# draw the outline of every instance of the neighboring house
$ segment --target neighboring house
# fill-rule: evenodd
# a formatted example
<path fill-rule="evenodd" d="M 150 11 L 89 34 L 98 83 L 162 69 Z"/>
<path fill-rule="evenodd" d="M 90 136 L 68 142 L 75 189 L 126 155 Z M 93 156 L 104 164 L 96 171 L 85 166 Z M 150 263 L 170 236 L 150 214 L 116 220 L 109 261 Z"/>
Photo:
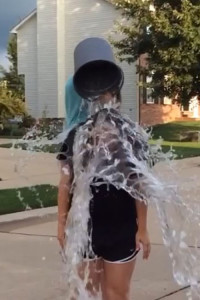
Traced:
<path fill-rule="evenodd" d="M 170 99 L 166 97 L 163 99 L 156 100 L 149 97 L 150 91 L 144 88 L 139 88 L 139 115 L 140 123 L 144 125 L 152 125 L 170 122 L 175 121 L 183 121 L 200 120 L 200 104 L 199 100 L 195 97 L 191 99 L 189 104 L 188 109 L 184 109 L 180 104 L 175 103 Z M 140 58 L 140 63 L 143 67 L 147 67 L 145 59 L 146 55 L 142 55 Z M 144 78 L 140 80 L 149 80 Z"/>
<path fill-rule="evenodd" d="M 109 1 L 103 0 L 37 0 L 37 9 L 34 11 L 13 28 L 12 33 L 17 33 L 18 39 L 18 73 L 25 75 L 25 93 L 28 110 L 33 117 L 39 118 L 45 115 L 47 118 L 65 118 L 64 93 L 64 88 L 66 80 L 73 72 L 73 51 L 78 42 L 85 38 L 95 36 L 108 38 L 109 32 L 113 26 L 113 21 L 117 18 L 119 14 Z M 133 120 L 138 121 L 139 115 L 139 106 L 138 97 L 137 78 L 135 65 L 130 66 L 126 63 L 121 64 L 125 74 L 125 82 L 122 94 L 123 98 L 122 111 L 130 116 Z"/>
<path fill-rule="evenodd" d="M 172 103 L 172 100 L 166 97 L 161 101 L 157 104 L 154 100 L 154 99 L 146 97 L 142 98 L 140 102 L 140 123 L 143 125 L 152 125 L 170 122 L 177 121 L 200 121 L 200 105 L 199 100 L 195 97 L 190 100 L 189 106 L 187 110 L 184 110 L 182 106 L 181 105 L 176 103 Z"/>

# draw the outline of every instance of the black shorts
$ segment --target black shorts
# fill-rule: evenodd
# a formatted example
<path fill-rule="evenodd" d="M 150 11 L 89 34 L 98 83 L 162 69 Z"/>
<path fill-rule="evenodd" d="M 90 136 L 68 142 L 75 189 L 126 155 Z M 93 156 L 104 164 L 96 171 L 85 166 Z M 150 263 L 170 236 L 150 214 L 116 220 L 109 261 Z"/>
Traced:
<path fill-rule="evenodd" d="M 90 215 L 91 217 L 89 226 L 90 230 L 91 242 L 92 249 L 95 255 L 95 258 L 101 258 L 108 262 L 119 263 L 126 262 L 134 259 L 139 251 L 136 247 L 135 239 L 138 227 L 137 226 L 137 217 L 135 201 L 126 191 L 121 189 L 119 190 L 112 185 L 102 184 L 99 186 L 92 185 L 91 188 L 93 196 L 90 205 Z"/>

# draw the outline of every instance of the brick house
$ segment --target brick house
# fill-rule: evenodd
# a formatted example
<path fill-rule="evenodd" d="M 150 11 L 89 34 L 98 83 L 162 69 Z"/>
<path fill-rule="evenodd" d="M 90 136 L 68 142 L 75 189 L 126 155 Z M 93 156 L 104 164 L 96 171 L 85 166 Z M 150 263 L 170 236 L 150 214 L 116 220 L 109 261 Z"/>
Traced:
<path fill-rule="evenodd" d="M 143 88 L 139 88 L 139 115 L 140 123 L 144 125 L 152 125 L 176 121 L 200 120 L 200 104 L 199 100 L 195 98 L 191 99 L 188 110 L 184 110 L 180 104 L 175 103 L 170 99 L 166 97 L 163 99 L 155 100 L 148 96 L 148 89 Z M 146 65 L 145 55 L 142 55 L 140 59 L 140 64 L 144 66 Z"/>

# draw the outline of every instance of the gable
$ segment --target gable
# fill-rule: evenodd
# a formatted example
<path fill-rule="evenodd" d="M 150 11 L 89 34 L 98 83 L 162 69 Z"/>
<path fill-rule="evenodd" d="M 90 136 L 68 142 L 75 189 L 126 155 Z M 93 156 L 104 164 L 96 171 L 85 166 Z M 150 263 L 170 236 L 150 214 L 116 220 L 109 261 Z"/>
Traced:
<path fill-rule="evenodd" d="M 31 19 L 35 16 L 37 15 L 37 9 L 34 10 L 20 21 L 16 26 L 12 28 L 11 33 L 17 33 L 17 31 Z"/>

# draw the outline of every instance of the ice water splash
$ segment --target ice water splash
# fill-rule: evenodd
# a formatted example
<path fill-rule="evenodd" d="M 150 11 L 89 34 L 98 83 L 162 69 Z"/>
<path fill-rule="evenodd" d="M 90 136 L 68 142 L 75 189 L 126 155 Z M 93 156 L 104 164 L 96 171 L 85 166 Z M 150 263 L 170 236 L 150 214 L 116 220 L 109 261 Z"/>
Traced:
<path fill-rule="evenodd" d="M 200 209 L 198 201 L 192 203 L 185 195 L 184 189 L 187 185 L 183 182 L 179 182 L 178 177 L 169 160 L 173 155 L 172 151 L 164 155 L 159 144 L 149 148 L 148 145 L 148 134 L 139 126 L 119 114 L 117 110 L 111 108 L 101 109 L 78 130 L 75 138 L 73 163 L 74 167 L 74 184 L 76 184 L 74 191 L 71 211 L 70 209 L 67 230 L 67 243 L 65 251 L 66 259 L 66 272 L 70 288 L 68 290 L 69 292 L 68 299 L 75 297 L 79 299 L 89 299 L 93 297 L 86 292 L 87 275 L 84 282 L 78 275 L 77 266 L 83 262 L 83 254 L 89 257 L 92 251 L 91 238 L 88 234 L 89 204 L 92 197 L 90 187 L 94 178 L 100 178 L 106 183 L 115 185 L 119 189 L 124 189 L 135 198 L 156 207 L 160 220 L 163 236 L 164 243 L 169 250 L 170 257 L 172 262 L 174 277 L 178 284 L 191 287 L 188 299 L 198 300 L 200 296 L 199 275 L 200 277 L 200 253 L 198 249 L 200 242 L 197 234 L 193 235 L 194 229 L 198 232 L 200 224 Z M 171 177 L 167 178 L 164 176 L 162 179 L 153 166 L 156 162 L 161 162 L 171 173 Z M 96 104 L 92 111 L 98 111 Z"/>
<path fill-rule="evenodd" d="M 94 177 L 103 179 L 107 183 L 113 183 L 118 189 L 123 188 L 134 197 L 156 207 L 160 221 L 164 242 L 168 250 L 172 262 L 174 278 L 179 285 L 191 287 L 187 295 L 189 300 L 195 300 L 200 298 L 200 288 L 199 284 L 200 276 L 200 239 L 199 235 L 200 219 L 200 207 L 199 202 L 200 188 L 197 190 L 198 178 L 187 177 L 181 180 L 172 161 L 173 152 L 163 153 L 161 147 L 161 141 L 149 148 L 148 143 L 149 135 L 139 126 L 120 114 L 116 109 L 118 105 L 114 99 L 111 104 L 106 104 L 106 108 L 97 102 L 91 103 L 90 112 L 94 116 L 81 126 L 77 132 L 74 145 L 74 183 L 76 183 L 71 209 L 69 213 L 67 229 L 67 243 L 63 258 L 66 262 L 65 269 L 68 288 L 67 300 L 75 298 L 84 300 L 101 298 L 100 294 L 93 296 L 88 294 L 86 287 L 88 281 L 89 271 L 86 264 L 84 280 L 80 278 L 77 267 L 83 263 L 83 252 L 86 257 L 92 254 L 91 238 L 88 234 L 89 204 L 92 197 L 90 189 Z M 22 142 L 27 142 L 30 155 L 34 157 L 35 149 L 39 149 L 46 145 L 52 145 L 59 144 L 66 136 L 67 132 L 52 139 L 40 133 L 34 128 L 36 132 L 32 135 L 36 138 L 30 139 L 31 132 Z M 23 159 L 16 169 L 20 176 L 26 161 Z M 197 194 L 191 195 L 193 188 L 197 191 Z M 156 162 L 160 163 L 153 167 Z"/>
<path fill-rule="evenodd" d="M 16 189 L 16 195 L 25 211 L 36 207 L 39 208 L 43 208 L 44 206 L 42 195 L 38 186 L 41 183 L 37 182 L 34 186 L 30 179 L 30 175 L 29 168 L 34 162 L 37 167 L 37 155 L 41 152 L 55 152 L 59 150 L 63 137 L 57 138 L 58 134 L 63 131 L 63 123 L 59 120 L 55 120 L 51 121 L 42 119 L 41 121 L 36 123 L 31 129 L 29 129 L 23 138 L 14 141 L 11 150 L 11 154 L 14 159 L 14 171 L 17 175 L 19 179 L 23 180 L 25 188 L 27 186 L 29 196 L 34 199 L 35 204 L 30 204 L 28 199 L 25 196 L 27 192 L 22 193 L 21 189 Z M 54 194 L 55 190 L 53 186 L 49 186 L 46 183 L 43 187 L 47 194 L 51 194 L 51 189 Z M 25 150 L 22 155 L 20 156 L 21 150 Z M 54 171 L 58 173 L 58 169 Z"/>

